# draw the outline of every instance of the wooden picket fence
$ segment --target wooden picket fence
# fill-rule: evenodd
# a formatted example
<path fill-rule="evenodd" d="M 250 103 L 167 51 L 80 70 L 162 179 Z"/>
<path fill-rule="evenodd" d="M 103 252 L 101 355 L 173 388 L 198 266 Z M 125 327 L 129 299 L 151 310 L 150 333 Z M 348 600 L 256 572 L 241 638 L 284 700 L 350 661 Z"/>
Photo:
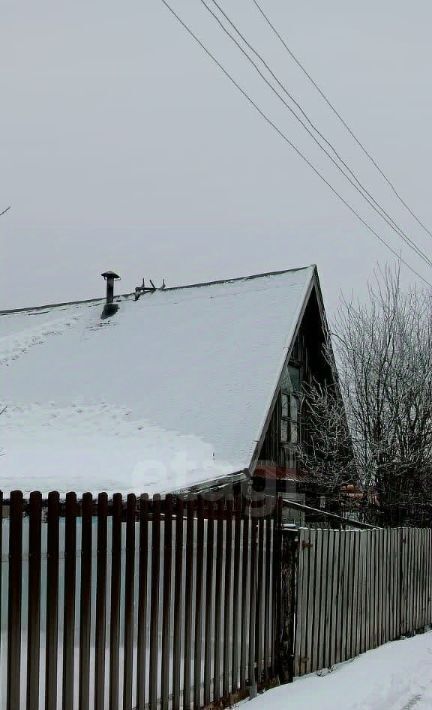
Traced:
<path fill-rule="evenodd" d="M 298 676 L 332 666 L 382 644 L 432 624 L 432 529 L 398 528 L 393 529 L 358 530 L 299 529 L 298 546 L 297 595 L 294 672 Z"/>
<path fill-rule="evenodd" d="M 15 491 L 8 500 L 0 499 L 0 710 L 177 710 L 227 706 L 275 683 L 328 667 L 388 641 L 418 630 L 432 622 L 432 529 L 341 530 L 296 528 L 282 524 L 282 502 L 271 496 L 165 496 L 113 496 L 69 493 L 63 501 L 57 492 L 44 499 L 36 491 L 27 498 Z"/>
<path fill-rule="evenodd" d="M 254 687 L 266 686 L 276 675 L 279 609 L 280 509 L 273 498 L 202 498 L 128 496 L 100 494 L 96 499 L 87 493 L 80 499 L 72 492 L 61 501 L 58 493 L 51 493 L 45 501 L 37 491 L 27 498 L 15 491 L 8 500 L 0 499 L 0 708 L 7 710 L 91 710 L 194 708 L 233 702 Z"/>

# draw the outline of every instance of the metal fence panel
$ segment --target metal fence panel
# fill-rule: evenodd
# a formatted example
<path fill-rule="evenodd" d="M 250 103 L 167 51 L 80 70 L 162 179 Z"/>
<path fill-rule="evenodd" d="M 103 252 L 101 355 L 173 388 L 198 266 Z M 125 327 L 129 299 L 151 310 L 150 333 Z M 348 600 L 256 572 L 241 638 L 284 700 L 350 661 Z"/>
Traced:
<path fill-rule="evenodd" d="M 301 675 L 331 666 L 407 633 L 411 633 L 432 623 L 431 581 L 432 561 L 432 531 L 428 529 L 400 528 L 396 529 L 356 530 L 300 529 L 298 550 L 295 649 L 295 674 Z"/>

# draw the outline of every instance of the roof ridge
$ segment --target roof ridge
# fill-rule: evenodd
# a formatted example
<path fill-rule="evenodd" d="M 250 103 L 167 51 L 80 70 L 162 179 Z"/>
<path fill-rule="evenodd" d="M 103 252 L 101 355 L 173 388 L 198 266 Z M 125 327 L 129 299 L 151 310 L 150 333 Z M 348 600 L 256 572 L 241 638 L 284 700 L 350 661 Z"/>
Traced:
<path fill-rule="evenodd" d="M 317 269 L 316 264 L 311 264 L 306 266 L 260 273 L 237 277 L 221 279 L 210 281 L 166 287 L 163 291 L 169 291 L 185 289 L 197 288 L 228 283 L 234 283 L 272 276 L 276 276 L 312 268 Z M 53 303 L 36 306 L 30 306 L 12 309 L 0 310 L 0 316 L 17 313 L 42 310 L 48 308 L 57 308 L 82 304 L 104 302 L 106 297 L 96 297 L 98 298 L 82 299 L 72 301 Z M 129 298 L 135 294 L 132 292 L 122 294 L 118 294 L 115 298 Z"/>
<path fill-rule="evenodd" d="M 237 277 L 221 279 L 205 282 L 201 282 L 190 284 L 168 287 L 163 290 L 175 290 L 191 288 L 196 288 L 227 283 L 235 283 L 235 282 L 251 280 L 264 277 L 280 275 L 297 271 L 305 270 L 311 268 L 316 268 L 316 265 L 312 264 L 307 266 L 299 267 L 288 269 L 273 271 Z"/>

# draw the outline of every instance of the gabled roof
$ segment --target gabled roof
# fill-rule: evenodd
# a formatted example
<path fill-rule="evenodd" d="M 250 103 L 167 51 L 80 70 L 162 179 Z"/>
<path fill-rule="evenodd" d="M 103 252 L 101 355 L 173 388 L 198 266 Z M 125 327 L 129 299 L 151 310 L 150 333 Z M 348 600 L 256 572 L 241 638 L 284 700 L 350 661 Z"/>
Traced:
<path fill-rule="evenodd" d="M 0 314 L 0 361 L 2 382 L 0 408 L 8 407 L 1 417 L 0 489 L 86 490 L 159 491 L 173 490 L 249 467 L 263 429 L 285 359 L 313 284 L 317 284 L 316 267 L 312 267 L 157 291 L 142 296 L 136 303 L 129 295 L 119 299 L 119 311 L 111 318 L 100 320 L 103 301 L 89 301 Z"/>

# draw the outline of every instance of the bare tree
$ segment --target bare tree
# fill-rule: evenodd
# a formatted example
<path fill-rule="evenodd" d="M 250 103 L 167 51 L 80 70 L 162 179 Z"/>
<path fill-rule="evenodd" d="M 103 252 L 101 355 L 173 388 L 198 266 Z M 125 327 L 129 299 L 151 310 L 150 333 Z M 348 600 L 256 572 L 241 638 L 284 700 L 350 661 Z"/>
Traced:
<path fill-rule="evenodd" d="M 360 484 L 355 464 L 350 433 L 348 427 L 345 408 L 338 385 L 313 382 L 304 386 L 302 395 L 301 408 L 303 427 L 302 443 L 298 451 L 298 461 L 309 490 L 326 496 L 337 509 L 344 503 L 346 487 L 351 484 Z"/>
<path fill-rule="evenodd" d="M 432 502 L 432 293 L 411 289 L 405 292 L 401 290 L 399 272 L 387 269 L 376 275 L 375 283 L 370 288 L 368 305 L 343 301 L 337 320 L 333 339 L 338 370 L 338 386 L 333 390 L 314 384 L 304 393 L 308 434 L 300 455 L 303 465 L 312 477 L 328 475 L 335 489 L 350 477 L 364 492 L 364 499 L 374 500 L 380 512 L 383 523 L 409 521 L 416 518 L 418 511 Z M 334 362 L 328 349 L 328 360 Z M 347 429 L 342 425 L 345 418 Z"/>

